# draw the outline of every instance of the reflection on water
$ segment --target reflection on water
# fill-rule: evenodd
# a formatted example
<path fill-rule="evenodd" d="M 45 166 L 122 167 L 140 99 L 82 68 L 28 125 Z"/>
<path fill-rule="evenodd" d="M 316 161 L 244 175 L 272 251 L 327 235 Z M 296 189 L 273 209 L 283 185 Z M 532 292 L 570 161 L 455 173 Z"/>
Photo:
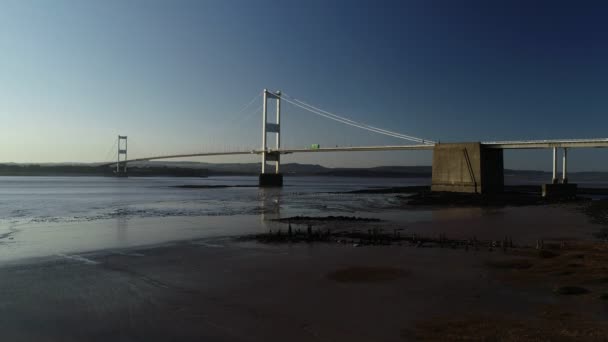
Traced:
<path fill-rule="evenodd" d="M 274 220 L 281 218 L 281 208 L 282 192 L 280 188 L 259 188 L 259 194 L 260 216 L 260 223 L 265 231 L 272 229 L 275 224 Z"/>
<path fill-rule="evenodd" d="M 282 225 L 271 220 L 282 217 L 342 215 L 381 218 L 397 228 L 409 229 L 414 225 L 428 232 L 436 228 L 423 225 L 434 222 L 462 222 L 460 229 L 470 235 L 491 230 L 486 227 L 511 224 L 509 220 L 519 215 L 528 220 L 526 210 L 488 209 L 484 208 L 404 209 L 402 196 L 393 194 L 350 194 L 345 192 L 368 188 L 422 185 L 430 183 L 428 179 L 391 179 L 323 177 L 285 177 L 286 186 L 282 188 L 237 187 L 194 189 L 174 187 L 178 185 L 257 185 L 257 177 L 168 178 L 52 177 L 0 177 L 0 260 L 122 247 L 196 238 L 251 233 L 278 229 Z M 440 232 L 446 232 L 445 226 L 437 225 Z"/>
<path fill-rule="evenodd" d="M 432 211 L 432 219 L 439 221 L 448 221 L 468 219 L 479 218 L 486 216 L 491 216 L 504 215 L 504 211 L 500 208 L 469 207 L 460 207 L 456 208 L 444 208 L 440 210 L 436 210 Z"/>
<path fill-rule="evenodd" d="M 390 179 L 323 177 L 286 177 L 286 187 L 259 189 L 255 187 L 242 187 L 211 189 L 187 189 L 174 187 L 180 185 L 256 185 L 257 177 L 172 178 L 121 178 L 99 177 L 0 177 L 0 224 L 13 220 L 23 223 L 76 223 L 121 218 L 224 216 L 241 215 L 269 215 L 273 213 L 286 215 L 297 214 L 308 215 L 320 211 L 342 213 L 369 211 L 398 205 L 400 201 L 395 196 L 379 195 L 356 195 L 335 193 L 374 187 L 387 187 L 425 184 L 426 179 Z"/>
<path fill-rule="evenodd" d="M 284 216 L 307 215 L 340 215 L 377 216 L 386 208 L 397 207 L 402 203 L 396 196 L 379 194 L 359 195 L 339 193 L 366 188 L 402 186 L 424 184 L 428 180 L 412 179 L 390 179 L 323 177 L 287 177 L 285 188 L 234 187 L 197 189 L 177 188 L 176 185 L 255 185 L 258 177 L 168 178 L 54 177 L 0 177 L 0 260 L 110 248 L 124 247 L 203 237 L 232 235 L 278 229 L 280 224 L 271 220 Z"/>
<path fill-rule="evenodd" d="M 117 234 L 116 235 L 117 241 L 124 244 L 127 243 L 128 239 L 128 222 L 127 218 L 123 217 L 117 217 L 116 220 L 116 230 Z"/>

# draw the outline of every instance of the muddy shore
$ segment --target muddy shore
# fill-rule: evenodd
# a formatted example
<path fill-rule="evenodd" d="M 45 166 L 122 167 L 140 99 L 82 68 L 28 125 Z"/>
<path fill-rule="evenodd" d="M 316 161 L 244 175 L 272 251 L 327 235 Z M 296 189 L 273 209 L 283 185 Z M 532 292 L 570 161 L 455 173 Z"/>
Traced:
<path fill-rule="evenodd" d="M 440 208 L 433 212 L 438 219 L 395 227 L 390 219 L 379 220 L 373 216 L 290 217 L 274 222 L 273 232 L 259 233 L 269 241 L 249 237 L 194 240 L 154 246 L 81 253 L 0 264 L 0 326 L 4 339 L 14 341 L 104 341 L 108 340 L 183 341 L 343 341 L 555 341 L 605 341 L 608 337 L 605 321 L 608 316 L 608 243 L 597 233 L 605 228 L 608 206 L 604 201 L 489 208 L 468 207 Z"/>
<path fill-rule="evenodd" d="M 277 230 L 245 237 L 245 239 L 275 246 L 285 244 L 292 246 L 299 244 L 329 246 L 333 245 L 346 246 L 357 249 L 378 248 L 417 250 L 422 254 L 434 249 L 436 254 L 459 251 L 461 255 L 452 255 L 452 262 L 462 262 L 470 267 L 483 269 L 483 278 L 496 283 L 490 296 L 519 293 L 536 304 L 521 302 L 514 307 L 502 302 L 490 310 L 477 312 L 485 303 L 466 304 L 466 308 L 457 313 L 435 312 L 424 319 L 416 320 L 412 326 L 401 330 L 401 339 L 408 341 L 457 341 L 461 340 L 498 341 L 608 341 L 608 330 L 604 323 L 608 316 L 608 208 L 608 201 L 579 200 L 551 205 L 539 203 L 521 208 L 532 215 L 551 215 L 560 210 L 570 225 L 580 228 L 590 223 L 595 225 L 595 229 L 577 237 L 566 237 L 560 228 L 551 232 L 551 220 L 547 220 L 547 226 L 536 226 L 536 235 L 519 235 L 517 230 L 506 230 L 502 227 L 494 227 L 506 234 L 513 234 L 519 243 L 513 243 L 513 236 L 507 235 L 501 240 L 480 240 L 476 238 L 449 238 L 443 232 L 436 235 L 411 233 L 411 229 L 380 228 L 381 224 L 353 229 L 344 229 L 347 221 L 356 222 L 357 218 L 345 218 L 337 225 L 335 218 L 306 220 L 307 230 L 295 228 L 297 221 L 287 219 L 282 221 L 289 224 L 289 231 Z M 357 266 L 349 269 L 337 270 L 328 277 L 338 281 L 360 282 L 393 281 L 404 277 L 413 278 L 409 269 L 387 267 L 385 264 L 377 269 Z M 443 260 L 437 266 L 446 278 L 456 277 L 447 261 Z M 468 263 L 467 258 L 473 254 L 479 263 Z M 530 236 L 536 236 L 535 244 L 531 242 Z M 414 257 L 411 261 L 415 263 L 422 261 Z M 458 226 L 458 222 L 445 222 L 449 224 Z M 498 290 L 499 285 L 507 288 Z"/>
<path fill-rule="evenodd" d="M 374 341 L 453 341 L 462 339 L 508 341 L 569 340 L 604 341 L 606 336 L 606 257 L 605 245 L 568 243 L 565 247 L 546 247 L 557 255 L 547 257 L 536 251 L 512 250 L 508 253 L 451 249 L 380 246 L 353 247 L 327 244 L 268 245 L 227 239 L 194 241 L 155 247 L 82 254 L 72 260 L 49 259 L 25 265 L 6 265 L 0 268 L 1 329 L 5 338 L 12 341 L 103 341 L 109 339 L 160 341 L 300 341 L 323 340 Z M 570 294 L 568 288 L 579 288 L 585 291 Z"/>

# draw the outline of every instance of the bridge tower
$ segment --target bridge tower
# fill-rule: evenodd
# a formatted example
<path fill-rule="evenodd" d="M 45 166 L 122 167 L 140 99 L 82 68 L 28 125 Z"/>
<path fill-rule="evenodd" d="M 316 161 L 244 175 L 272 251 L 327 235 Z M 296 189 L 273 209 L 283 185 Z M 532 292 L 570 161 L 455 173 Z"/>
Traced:
<path fill-rule="evenodd" d="M 118 142 L 117 147 L 118 145 L 117 161 L 115 173 L 118 176 L 127 177 L 127 162 L 126 164 L 127 156 L 127 136 L 118 135 Z"/>
<path fill-rule="evenodd" d="M 280 172 L 280 154 L 278 151 L 280 148 L 280 125 L 281 103 L 281 94 L 280 90 L 275 93 L 270 92 L 266 89 L 263 90 L 263 101 L 262 150 L 262 160 L 261 173 L 259 177 L 259 185 L 262 187 L 281 187 L 283 184 L 283 176 Z M 276 99 L 276 122 L 269 122 L 268 117 L 268 100 Z M 276 133 L 276 143 L 274 149 L 268 150 L 267 133 Z M 267 161 L 275 161 L 275 173 L 267 173 Z"/>

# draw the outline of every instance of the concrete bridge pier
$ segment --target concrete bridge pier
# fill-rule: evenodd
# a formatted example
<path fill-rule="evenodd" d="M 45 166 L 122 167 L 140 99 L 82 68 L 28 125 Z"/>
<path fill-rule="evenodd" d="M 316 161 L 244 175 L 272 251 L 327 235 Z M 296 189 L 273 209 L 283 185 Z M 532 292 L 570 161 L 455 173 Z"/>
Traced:
<path fill-rule="evenodd" d="M 557 184 L 559 180 L 558 178 L 557 171 L 557 147 L 553 147 L 553 163 L 552 182 L 553 184 Z"/>
<path fill-rule="evenodd" d="M 568 183 L 567 174 L 567 148 L 564 148 L 563 151 L 563 161 L 562 178 L 562 182 L 563 184 L 567 184 Z"/>
<path fill-rule="evenodd" d="M 262 149 L 263 147 L 262 158 L 261 173 L 259 177 L 259 187 L 283 187 L 283 176 L 280 172 L 280 159 L 281 155 L 278 151 L 281 145 L 280 134 L 281 95 L 281 92 L 272 93 L 265 89 L 263 90 L 263 109 L 262 113 L 263 117 L 262 134 Z M 268 99 L 276 99 L 276 122 L 268 122 L 267 109 L 267 105 Z M 276 137 L 275 152 L 269 151 L 267 143 L 267 133 L 275 133 Z M 275 173 L 267 173 L 267 161 L 275 161 Z"/>
<path fill-rule="evenodd" d="M 557 174 L 557 166 L 558 160 L 557 151 L 557 147 L 553 147 L 553 175 L 551 184 L 543 184 L 542 189 L 542 196 L 547 199 L 565 199 L 574 198 L 577 193 L 577 185 L 568 183 L 567 172 L 567 148 L 563 147 L 562 166 L 562 173 L 561 184 Z"/>
<path fill-rule="evenodd" d="M 485 146 L 478 142 L 458 143 L 436 144 L 433 151 L 432 182 L 431 190 L 438 192 L 456 192 L 485 194 L 502 192 L 504 188 L 504 182 L 503 149 Z M 577 185 L 568 183 L 567 172 L 567 149 L 564 147 L 562 178 L 559 179 L 557 167 L 558 163 L 558 147 L 552 147 L 553 156 L 552 183 L 542 185 L 542 197 L 549 199 L 568 199 L 576 196 Z"/>
<path fill-rule="evenodd" d="M 281 174 L 260 174 L 259 177 L 259 186 L 262 187 L 282 187 L 283 185 L 283 175 Z"/>
<path fill-rule="evenodd" d="M 485 194 L 490 193 L 502 192 L 504 188 L 504 183 L 503 150 L 485 147 L 479 142 L 472 142 L 468 143 L 458 143 L 436 144 L 433 151 L 432 180 L 431 190 L 437 192 L 457 192 Z"/>

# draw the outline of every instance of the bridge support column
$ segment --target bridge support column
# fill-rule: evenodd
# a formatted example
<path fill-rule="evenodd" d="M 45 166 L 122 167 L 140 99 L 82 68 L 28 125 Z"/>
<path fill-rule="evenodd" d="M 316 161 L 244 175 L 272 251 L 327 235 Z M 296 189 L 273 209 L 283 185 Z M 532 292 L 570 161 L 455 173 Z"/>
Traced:
<path fill-rule="evenodd" d="M 552 178 L 552 182 L 553 184 L 557 184 L 558 183 L 557 168 L 557 147 L 553 147 L 553 161 Z"/>
<path fill-rule="evenodd" d="M 117 162 L 116 166 L 115 175 L 119 177 L 125 177 L 128 175 L 127 170 L 127 147 L 128 143 L 127 140 L 127 136 L 122 136 L 118 135 L 118 147 Z"/>
<path fill-rule="evenodd" d="M 563 151 L 563 161 L 562 178 L 562 182 L 563 184 L 567 184 L 568 183 L 567 174 L 567 148 L 564 148 Z"/>
<path fill-rule="evenodd" d="M 542 197 L 549 200 L 566 200 L 575 198 L 577 193 L 577 184 L 569 184 L 567 176 L 567 148 L 563 148 L 562 165 L 562 174 L 561 185 L 557 175 L 557 147 L 553 147 L 553 178 L 551 184 L 542 184 Z"/>
<path fill-rule="evenodd" d="M 472 143 L 459 143 L 439 144 L 435 145 L 433 153 L 432 178 L 432 183 L 431 190 L 439 192 L 492 193 L 503 191 L 504 184 L 503 149 L 495 149 L 485 148 L 478 142 Z"/>
<path fill-rule="evenodd" d="M 280 104 L 281 100 L 281 92 L 272 93 L 265 89 L 263 90 L 263 114 L 262 137 L 262 160 L 261 173 L 259 179 L 259 187 L 281 187 L 283 184 L 283 176 L 280 172 L 280 153 L 276 151 L 280 150 L 280 120 L 281 108 Z M 268 99 L 276 99 L 276 122 L 268 122 L 267 103 Z M 269 151 L 267 143 L 267 133 L 276 133 L 276 140 L 275 151 Z M 266 165 L 267 161 L 275 161 L 275 173 L 266 173 Z"/>

